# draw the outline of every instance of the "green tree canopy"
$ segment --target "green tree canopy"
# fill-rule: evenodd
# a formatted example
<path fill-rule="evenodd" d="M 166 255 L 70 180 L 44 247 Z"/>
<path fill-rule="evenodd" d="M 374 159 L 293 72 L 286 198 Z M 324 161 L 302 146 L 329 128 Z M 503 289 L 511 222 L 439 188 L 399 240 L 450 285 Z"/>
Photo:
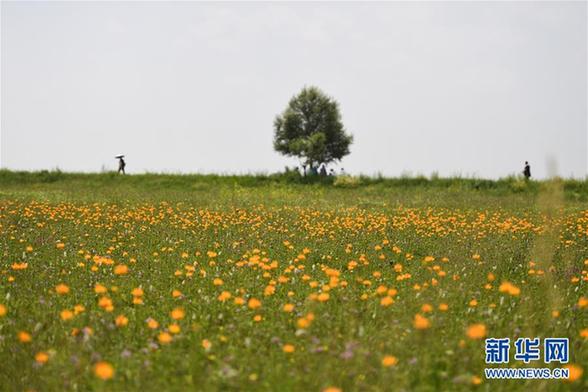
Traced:
<path fill-rule="evenodd" d="M 274 147 L 276 151 L 288 156 L 294 156 L 300 158 L 304 166 L 316 167 L 322 163 L 327 164 L 341 159 L 349 153 L 349 147 L 353 140 L 352 135 L 346 133 L 342 123 L 338 103 L 319 89 L 315 87 L 304 87 L 300 93 L 292 98 L 284 112 L 276 117 L 274 123 Z"/>

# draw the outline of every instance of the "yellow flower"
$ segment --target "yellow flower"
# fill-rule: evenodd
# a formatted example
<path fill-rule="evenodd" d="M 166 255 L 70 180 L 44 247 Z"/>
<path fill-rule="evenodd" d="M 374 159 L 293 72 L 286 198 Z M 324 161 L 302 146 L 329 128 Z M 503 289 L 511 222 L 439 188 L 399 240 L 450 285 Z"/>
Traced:
<path fill-rule="evenodd" d="M 28 343 L 32 341 L 32 337 L 31 336 L 28 332 L 24 331 L 20 331 L 18 334 L 18 340 L 22 343 Z"/>
<path fill-rule="evenodd" d="M 65 246 L 65 244 L 60 242 L 61 243 L 57 243 L 56 246 L 57 249 L 63 249 Z"/>
<path fill-rule="evenodd" d="M 113 378 L 113 377 L 115 373 L 114 369 L 110 363 L 103 361 L 96 363 L 94 367 L 94 374 L 99 378 L 103 380 L 107 380 Z"/>
<path fill-rule="evenodd" d="M 288 303 L 283 306 L 283 311 L 286 312 L 290 313 L 291 312 L 294 310 L 295 306 L 294 304 Z"/>
<path fill-rule="evenodd" d="M 478 323 L 477 324 L 473 324 L 468 327 L 466 333 L 469 338 L 474 340 L 478 340 L 483 338 L 486 337 L 487 333 L 486 327 L 484 324 Z"/>
<path fill-rule="evenodd" d="M 219 278 L 215 278 L 213 281 L 213 285 L 218 286 L 223 285 L 223 280 Z"/>
<path fill-rule="evenodd" d="M 179 325 L 175 323 L 171 324 L 168 327 L 169 332 L 173 334 L 176 334 L 180 333 L 181 329 Z"/>
<path fill-rule="evenodd" d="M 44 364 L 49 360 L 49 356 L 46 352 L 42 352 L 42 351 L 35 354 L 35 361 L 40 364 Z"/>
<path fill-rule="evenodd" d="M 185 316 L 185 311 L 181 308 L 174 308 L 170 313 L 171 318 L 175 320 L 179 320 L 184 318 Z"/>
<path fill-rule="evenodd" d="M 291 344 L 285 344 L 282 349 L 283 349 L 283 352 L 288 353 L 293 353 L 295 350 L 295 346 Z"/>
<path fill-rule="evenodd" d="M 398 359 L 394 356 L 390 355 L 386 355 L 382 360 L 382 366 L 387 367 L 395 366 L 398 362 Z"/>
<path fill-rule="evenodd" d="M 69 293 L 70 290 L 68 286 L 62 283 L 62 284 L 57 285 L 55 288 L 56 293 L 61 295 Z"/>
<path fill-rule="evenodd" d="M 421 330 L 427 329 L 431 327 L 431 323 L 430 320 L 423 316 L 419 314 L 416 314 L 413 322 L 414 328 Z"/>

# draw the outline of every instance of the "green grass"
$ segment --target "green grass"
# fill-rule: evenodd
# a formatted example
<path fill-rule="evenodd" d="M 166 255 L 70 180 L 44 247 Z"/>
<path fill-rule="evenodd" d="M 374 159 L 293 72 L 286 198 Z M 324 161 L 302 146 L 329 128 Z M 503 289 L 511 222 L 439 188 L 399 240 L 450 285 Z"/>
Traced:
<path fill-rule="evenodd" d="M 320 391 L 330 386 L 345 390 L 587 390 L 586 374 L 571 384 L 560 381 L 494 381 L 484 379 L 484 341 L 466 336 L 469 325 L 484 324 L 488 337 L 569 337 L 571 363 L 588 371 L 588 341 L 579 334 L 588 327 L 588 308 L 579 306 L 580 297 L 587 297 L 588 243 L 587 181 L 564 180 L 540 182 L 511 178 L 495 181 L 474 179 L 362 178 L 346 181 L 285 175 L 218 176 L 214 175 L 130 175 L 0 171 L 0 302 L 8 311 L 0 320 L 0 390 L 102 390 L 251 390 Z M 116 370 L 113 379 L 101 380 L 93 373 L 94 366 L 104 360 Z M 181 330 L 169 344 L 162 344 L 157 337 L 175 322 Z M 259 310 L 232 303 L 236 297 L 262 301 Z M 61 320 L 60 313 L 81 304 L 86 309 L 69 320 Z M 419 330 L 412 324 L 417 313 L 430 320 L 430 328 Z M 510 295 L 498 289 L 506 281 L 520 289 L 520 295 Z M 380 286 L 397 291 L 390 306 L 380 305 L 387 293 Z M 133 304 L 132 289 L 143 288 L 143 304 Z M 185 318 L 173 321 L 169 312 L 178 307 L 185 310 Z M 111 312 L 98 305 L 101 297 L 111 298 L 114 308 Z M 382 360 L 387 354 L 397 358 L 397 365 L 384 368 Z M 19 330 L 32 334 L 30 344 L 17 341 Z M 35 353 L 48 352 L 49 360 L 44 364 L 35 363 Z M 69 294 L 59 295 L 54 289 L 60 282 L 69 286 Z M 297 322 L 311 313 L 315 319 L 304 329 Z M 95 255 L 113 260 L 113 265 L 93 262 Z M 115 265 L 127 265 L 128 274 L 114 274 Z M 115 325 L 119 314 L 129 319 L 125 327 Z M 217 297 L 226 290 L 232 297 L 221 303 Z M 109 290 L 99 295 L 94 289 L 98 282 Z M 159 321 L 156 330 L 146 326 L 149 318 Z M 294 353 L 283 352 L 284 344 L 293 344 Z M 315 297 L 323 292 L 330 295 L 324 303 Z M 295 305 L 292 313 L 282 311 L 286 303 Z M 511 355 L 510 367 L 522 367 Z M 14 269 L 13 264 L 27 263 L 26 269 Z M 531 366 L 553 367 L 539 362 Z M 183 293 L 174 299 L 172 290 Z"/>

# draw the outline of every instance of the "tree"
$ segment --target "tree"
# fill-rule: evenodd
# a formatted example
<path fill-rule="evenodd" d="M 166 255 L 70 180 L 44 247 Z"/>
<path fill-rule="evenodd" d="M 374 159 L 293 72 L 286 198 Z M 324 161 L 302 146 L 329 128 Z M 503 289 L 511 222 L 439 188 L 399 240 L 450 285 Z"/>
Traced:
<path fill-rule="evenodd" d="M 294 156 L 301 159 L 303 167 L 317 168 L 322 163 L 327 164 L 341 159 L 349 153 L 349 147 L 353 140 L 352 135 L 346 133 L 342 123 L 338 102 L 324 94 L 321 90 L 315 87 L 306 87 L 297 96 L 292 97 L 284 112 L 276 117 L 274 123 L 274 146 L 275 150 L 287 156 Z"/>

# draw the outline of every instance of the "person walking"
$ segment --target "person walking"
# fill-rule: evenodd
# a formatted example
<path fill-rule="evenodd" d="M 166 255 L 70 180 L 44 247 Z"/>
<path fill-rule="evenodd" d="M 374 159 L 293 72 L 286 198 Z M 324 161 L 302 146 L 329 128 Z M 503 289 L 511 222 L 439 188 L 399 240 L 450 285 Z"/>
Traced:
<path fill-rule="evenodd" d="M 525 165 L 524 167 L 523 174 L 526 180 L 529 180 L 531 176 L 531 171 L 530 166 L 528 162 L 529 161 L 525 161 Z"/>
<path fill-rule="evenodd" d="M 125 174 L 125 169 L 126 163 L 123 158 L 124 158 L 124 155 L 119 155 L 115 157 L 115 158 L 119 159 L 118 172 L 120 175 L 121 171 L 124 176 Z"/>

